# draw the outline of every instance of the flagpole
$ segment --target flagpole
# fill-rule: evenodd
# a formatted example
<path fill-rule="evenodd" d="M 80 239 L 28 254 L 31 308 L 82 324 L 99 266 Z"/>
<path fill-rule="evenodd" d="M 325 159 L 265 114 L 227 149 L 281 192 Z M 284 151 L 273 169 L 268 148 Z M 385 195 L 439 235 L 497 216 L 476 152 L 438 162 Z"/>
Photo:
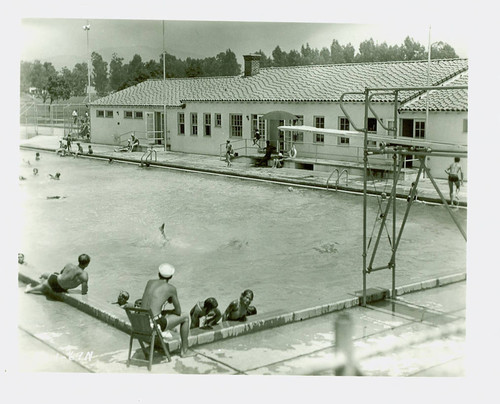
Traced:
<path fill-rule="evenodd" d="M 164 151 L 167 151 L 167 125 L 166 104 L 166 71 L 165 66 L 166 60 L 165 62 L 166 57 L 165 46 L 165 27 L 164 20 L 162 20 L 163 33 L 162 37 L 163 41 L 163 106 L 164 122 L 163 126 L 164 138 Z"/>

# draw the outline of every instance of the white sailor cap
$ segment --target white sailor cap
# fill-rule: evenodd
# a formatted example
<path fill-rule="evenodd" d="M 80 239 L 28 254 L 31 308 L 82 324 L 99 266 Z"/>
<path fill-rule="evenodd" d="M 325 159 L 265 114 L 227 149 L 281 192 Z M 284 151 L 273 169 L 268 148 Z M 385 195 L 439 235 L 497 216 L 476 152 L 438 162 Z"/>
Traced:
<path fill-rule="evenodd" d="M 164 263 L 159 266 L 159 274 L 163 277 L 167 278 L 173 276 L 174 272 L 175 274 L 175 269 L 173 265 L 166 263 Z"/>

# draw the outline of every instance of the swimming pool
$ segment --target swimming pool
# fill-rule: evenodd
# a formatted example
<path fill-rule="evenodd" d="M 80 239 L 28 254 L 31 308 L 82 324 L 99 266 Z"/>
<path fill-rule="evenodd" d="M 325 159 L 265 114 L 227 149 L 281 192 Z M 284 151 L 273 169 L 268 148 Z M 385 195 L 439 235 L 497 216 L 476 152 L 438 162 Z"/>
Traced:
<path fill-rule="evenodd" d="M 141 297 L 146 280 L 157 277 L 158 264 L 168 261 L 178 269 L 172 283 L 177 287 L 181 304 L 186 312 L 197 301 L 213 295 L 223 309 L 247 287 L 255 292 L 254 302 L 260 313 L 309 307 L 330 302 L 353 293 L 352 284 L 362 285 L 362 197 L 358 195 L 315 190 L 227 177 L 177 171 L 86 159 L 61 158 L 51 153 L 42 153 L 41 161 L 34 163 L 34 152 L 22 150 L 20 172 L 28 180 L 20 182 L 20 194 L 24 215 L 22 223 L 22 250 L 28 262 L 40 272 L 60 270 L 67 262 L 76 263 L 77 256 L 84 252 L 91 255 L 89 292 L 113 302 L 120 289 L 128 290 L 132 300 Z M 397 262 L 397 284 L 405 284 L 459 272 L 466 272 L 466 243 L 443 207 L 416 204 L 410 214 L 400 246 Z M 391 287 L 391 276 L 387 270 L 368 275 L 368 287 Z M 377 198 L 369 198 L 370 224 L 377 213 Z M 50 180 L 47 174 L 61 172 L 61 181 Z M 456 213 L 465 227 L 466 210 Z M 159 227 L 163 222 L 168 241 L 162 238 Z M 397 206 L 402 217 L 405 201 L 400 201 Z M 33 177 L 32 170 L 36 165 L 40 174 Z M 64 197 L 59 199 L 46 199 L 54 196 Z M 31 166 L 22 161 L 30 159 Z"/>

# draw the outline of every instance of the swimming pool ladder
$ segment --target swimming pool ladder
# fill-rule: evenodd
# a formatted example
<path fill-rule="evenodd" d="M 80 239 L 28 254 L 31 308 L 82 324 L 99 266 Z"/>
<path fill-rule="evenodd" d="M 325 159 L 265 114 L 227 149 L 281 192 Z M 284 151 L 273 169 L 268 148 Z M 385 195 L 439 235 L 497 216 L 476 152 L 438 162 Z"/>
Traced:
<path fill-rule="evenodd" d="M 326 185 L 328 190 L 329 186 L 329 182 L 331 178 L 336 171 L 337 175 L 337 178 L 335 184 L 336 191 L 340 181 L 340 180 L 343 174 L 345 173 L 346 181 L 346 187 L 348 184 L 348 170 L 346 169 L 342 169 L 340 172 L 338 168 L 334 168 L 332 172 L 328 178 Z"/>
<path fill-rule="evenodd" d="M 148 162 L 148 158 L 150 162 L 152 162 L 153 156 L 154 153 L 154 160 L 156 163 L 157 159 L 157 153 L 155 149 L 154 150 L 154 145 L 149 145 L 148 149 L 144 153 L 141 157 L 141 166 L 150 164 Z"/>

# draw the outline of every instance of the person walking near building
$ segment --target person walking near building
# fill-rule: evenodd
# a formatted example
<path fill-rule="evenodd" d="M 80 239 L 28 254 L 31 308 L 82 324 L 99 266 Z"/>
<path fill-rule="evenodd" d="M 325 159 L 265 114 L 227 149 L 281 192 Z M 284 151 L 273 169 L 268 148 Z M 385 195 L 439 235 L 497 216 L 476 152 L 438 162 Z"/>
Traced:
<path fill-rule="evenodd" d="M 458 206 L 459 200 L 458 194 L 460 190 L 460 186 L 463 185 L 463 172 L 460 163 L 460 157 L 455 157 L 453 162 L 445 171 L 448 175 L 448 179 L 450 198 L 450 203 L 453 207 L 455 200 Z"/>
<path fill-rule="evenodd" d="M 227 140 L 226 145 L 226 154 L 225 156 L 227 164 L 227 168 L 231 166 L 231 159 L 234 154 L 234 152 L 232 144 L 231 145 L 230 140 Z"/>

